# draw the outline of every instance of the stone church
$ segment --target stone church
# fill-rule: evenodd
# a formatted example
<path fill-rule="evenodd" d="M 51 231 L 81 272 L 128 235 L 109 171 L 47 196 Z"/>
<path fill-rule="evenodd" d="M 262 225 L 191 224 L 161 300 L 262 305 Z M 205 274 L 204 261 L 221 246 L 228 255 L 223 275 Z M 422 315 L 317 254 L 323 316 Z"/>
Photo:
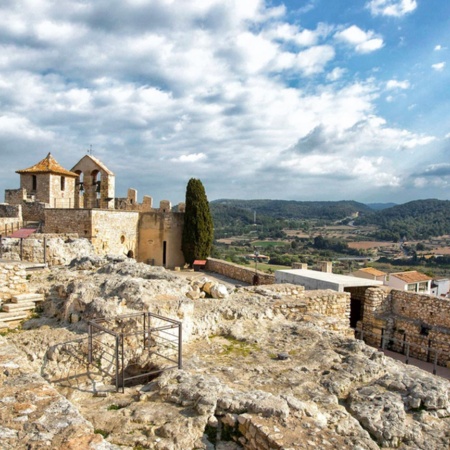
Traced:
<path fill-rule="evenodd" d="M 5 190 L 5 204 L 0 204 L 0 216 L 7 225 L 7 219 L 39 223 L 43 233 L 60 234 L 75 233 L 90 240 L 99 255 L 110 254 L 124 254 L 141 262 L 172 268 L 184 265 L 184 259 L 181 249 L 181 242 L 184 219 L 184 204 L 179 204 L 176 213 L 172 211 L 171 203 L 167 200 L 161 201 L 158 208 L 154 208 L 151 196 L 144 196 L 142 204 L 137 202 L 137 190 L 129 189 L 126 198 L 115 198 L 115 175 L 99 160 L 90 154 L 86 155 L 70 170 L 63 168 L 50 153 L 42 160 L 29 168 L 16 171 L 20 176 L 20 188 Z"/>

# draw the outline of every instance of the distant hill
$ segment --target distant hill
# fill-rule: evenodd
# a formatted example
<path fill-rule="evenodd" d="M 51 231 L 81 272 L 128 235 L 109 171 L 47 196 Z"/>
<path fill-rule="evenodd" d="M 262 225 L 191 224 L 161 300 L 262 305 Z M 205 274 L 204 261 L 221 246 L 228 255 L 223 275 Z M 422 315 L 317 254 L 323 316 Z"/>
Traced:
<path fill-rule="evenodd" d="M 393 207 L 397 205 L 396 203 L 368 203 L 370 204 L 366 204 L 370 209 L 375 210 L 381 210 Z"/>
<path fill-rule="evenodd" d="M 270 200 L 251 200 L 221 199 L 210 202 L 210 206 L 214 221 L 216 227 L 238 222 L 242 224 L 252 224 L 256 216 L 256 223 L 263 223 L 269 220 L 307 220 L 315 219 L 331 221 L 341 220 L 351 216 L 357 213 L 369 213 L 372 211 L 367 205 L 353 201 L 338 201 L 334 202 L 330 201 L 312 201 L 308 202 L 300 201 Z"/>
<path fill-rule="evenodd" d="M 355 225 L 377 225 L 380 229 L 376 236 L 381 239 L 396 240 L 403 238 L 412 239 L 424 239 L 440 235 L 450 234 L 450 201 L 446 200 L 428 199 L 426 200 L 417 200 L 378 211 L 363 214 L 355 221 Z"/>

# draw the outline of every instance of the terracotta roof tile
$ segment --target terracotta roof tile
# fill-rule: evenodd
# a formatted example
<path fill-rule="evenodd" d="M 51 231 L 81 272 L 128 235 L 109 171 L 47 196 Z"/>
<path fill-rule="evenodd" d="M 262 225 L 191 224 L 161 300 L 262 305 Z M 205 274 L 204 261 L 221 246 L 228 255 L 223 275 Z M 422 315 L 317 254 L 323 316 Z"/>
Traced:
<path fill-rule="evenodd" d="M 67 176 L 72 177 L 77 177 L 79 176 L 75 173 L 65 169 L 56 161 L 49 152 L 48 155 L 42 160 L 33 166 L 26 169 L 16 171 L 16 173 L 21 174 L 41 174 L 50 173 L 54 174 Z"/>
<path fill-rule="evenodd" d="M 376 276 L 382 276 L 387 275 L 386 273 L 372 267 L 366 267 L 368 268 L 363 268 L 359 269 L 360 271 Z"/>
<path fill-rule="evenodd" d="M 395 277 L 407 283 L 414 283 L 432 280 L 432 278 L 422 273 L 415 271 L 407 271 L 409 272 L 391 273 L 390 275 Z"/>

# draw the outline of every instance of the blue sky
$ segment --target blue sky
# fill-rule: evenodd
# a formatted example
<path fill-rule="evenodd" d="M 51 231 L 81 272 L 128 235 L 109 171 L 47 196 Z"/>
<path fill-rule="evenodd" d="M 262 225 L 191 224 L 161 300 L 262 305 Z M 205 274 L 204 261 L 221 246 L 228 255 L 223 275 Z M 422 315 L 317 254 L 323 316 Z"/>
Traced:
<path fill-rule="evenodd" d="M 201 178 L 209 198 L 321 200 L 353 199 L 364 202 L 404 202 L 421 198 L 450 199 L 450 2 L 439 0 L 329 0 L 293 1 L 271 0 L 59 0 L 15 0 L 0 3 L 0 190 L 19 187 L 17 170 L 31 166 L 50 153 L 68 170 L 90 149 L 116 174 L 116 196 L 124 196 L 129 186 L 158 200 L 183 201 L 188 180 L 192 177 Z"/>

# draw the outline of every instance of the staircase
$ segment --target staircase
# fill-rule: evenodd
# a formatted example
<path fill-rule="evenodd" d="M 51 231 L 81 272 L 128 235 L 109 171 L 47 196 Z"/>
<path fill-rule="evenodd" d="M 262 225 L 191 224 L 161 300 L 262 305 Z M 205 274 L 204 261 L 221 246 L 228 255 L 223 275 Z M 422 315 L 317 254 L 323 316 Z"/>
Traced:
<path fill-rule="evenodd" d="M 21 321 L 30 317 L 38 304 L 44 301 L 44 297 L 42 294 L 30 293 L 24 293 L 22 294 L 10 295 L 5 297 L 5 294 L 2 295 L 3 299 L 0 299 L 0 303 L 1 307 L 0 312 L 0 331 L 10 330 L 15 328 L 19 325 Z"/>

